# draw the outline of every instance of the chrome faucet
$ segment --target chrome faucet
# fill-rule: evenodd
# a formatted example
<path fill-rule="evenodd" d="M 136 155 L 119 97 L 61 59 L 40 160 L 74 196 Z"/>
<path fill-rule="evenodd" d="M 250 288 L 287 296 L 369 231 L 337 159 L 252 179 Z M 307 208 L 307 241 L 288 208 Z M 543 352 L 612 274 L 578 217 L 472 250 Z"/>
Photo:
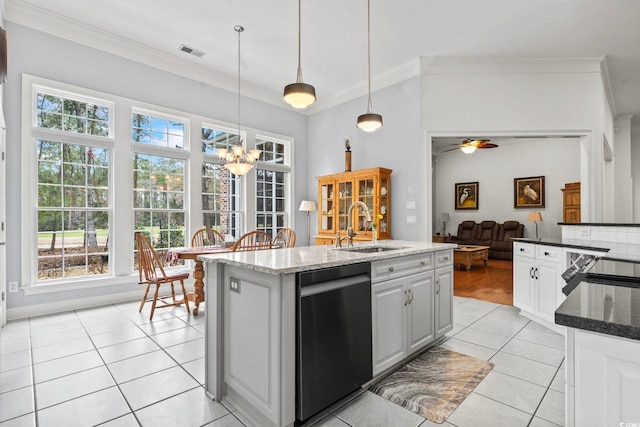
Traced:
<path fill-rule="evenodd" d="M 347 246 L 353 246 L 353 238 L 356 234 L 353 229 L 352 224 L 352 212 L 353 208 L 357 206 L 364 210 L 366 218 L 366 222 L 372 222 L 372 218 L 370 213 L 366 205 L 361 201 L 356 201 L 349 206 L 347 214 L 348 219 L 347 226 L 346 234 L 347 240 Z"/>

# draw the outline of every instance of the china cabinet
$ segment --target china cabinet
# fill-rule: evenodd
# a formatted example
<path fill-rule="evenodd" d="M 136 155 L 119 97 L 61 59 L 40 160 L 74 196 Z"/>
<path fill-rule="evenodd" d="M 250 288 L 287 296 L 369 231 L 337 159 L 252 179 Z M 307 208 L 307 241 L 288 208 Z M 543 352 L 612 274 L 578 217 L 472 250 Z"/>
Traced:
<path fill-rule="evenodd" d="M 378 240 L 391 239 L 390 225 L 391 221 L 391 197 L 390 176 L 393 170 L 378 167 L 335 174 L 318 177 L 318 234 L 316 238 L 316 244 L 335 244 L 336 235 L 345 236 L 349 217 L 349 208 L 355 201 L 362 201 L 368 208 L 373 218 L 373 223 L 366 221 L 366 215 L 358 206 L 351 210 L 351 225 L 357 234 L 353 241 L 371 241 L 375 231 Z"/>

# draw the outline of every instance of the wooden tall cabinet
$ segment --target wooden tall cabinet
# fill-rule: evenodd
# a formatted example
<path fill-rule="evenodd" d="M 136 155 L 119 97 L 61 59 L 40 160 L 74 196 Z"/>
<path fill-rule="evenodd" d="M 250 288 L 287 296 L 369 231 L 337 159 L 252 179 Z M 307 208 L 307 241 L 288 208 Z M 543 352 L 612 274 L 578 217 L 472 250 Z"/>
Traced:
<path fill-rule="evenodd" d="M 378 240 L 391 239 L 390 221 L 391 217 L 391 188 L 390 177 L 392 170 L 379 167 L 329 175 L 318 177 L 318 234 L 316 238 L 316 244 L 335 244 L 336 235 L 345 236 L 348 222 L 348 207 L 356 201 L 362 201 L 368 208 L 377 226 L 376 231 Z M 366 221 L 366 217 L 364 213 L 358 206 L 352 210 L 352 227 L 357 234 L 353 241 L 368 241 L 372 240 L 373 231 L 372 224 Z M 378 213 L 383 218 L 377 218 Z"/>
<path fill-rule="evenodd" d="M 563 193 L 563 223 L 577 223 L 581 222 L 580 189 L 580 182 L 575 182 L 573 183 L 566 183 L 565 188 L 561 189 Z"/>

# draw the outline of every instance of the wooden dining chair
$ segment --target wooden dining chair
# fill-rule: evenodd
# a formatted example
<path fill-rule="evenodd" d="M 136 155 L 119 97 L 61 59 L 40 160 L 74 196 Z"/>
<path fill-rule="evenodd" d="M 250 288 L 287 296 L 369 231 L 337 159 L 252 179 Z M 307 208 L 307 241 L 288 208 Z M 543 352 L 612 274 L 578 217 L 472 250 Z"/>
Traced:
<path fill-rule="evenodd" d="M 249 251 L 258 250 L 271 249 L 272 245 L 271 237 L 267 233 L 263 231 L 256 230 L 254 231 L 248 232 L 243 235 L 236 241 L 232 247 L 232 252 L 243 251 Z"/>
<path fill-rule="evenodd" d="M 189 272 L 182 272 L 168 275 L 164 270 L 161 261 L 152 245 L 142 232 L 135 232 L 139 257 L 138 264 L 140 284 L 147 285 L 140 305 L 139 312 L 141 312 L 144 305 L 147 301 L 152 301 L 151 313 L 149 319 L 152 320 L 158 300 L 162 303 L 158 308 L 162 308 L 180 305 L 184 303 L 189 314 L 190 312 L 189 303 L 187 297 L 187 293 L 183 281 L 189 278 Z M 171 297 L 159 297 L 160 286 L 164 284 L 170 284 L 171 288 Z M 183 296 L 183 301 L 176 300 L 174 285 L 174 281 L 179 281 L 181 285 Z M 149 289 L 154 284 L 156 288 L 153 297 L 148 298 Z"/>
<path fill-rule="evenodd" d="M 216 230 L 206 227 L 196 231 L 193 235 L 191 241 L 191 247 L 200 247 L 220 245 L 224 245 L 224 236 Z"/>
<path fill-rule="evenodd" d="M 290 228 L 286 227 L 278 232 L 272 241 L 272 247 L 283 248 L 290 248 L 295 246 L 296 240 L 296 234 L 294 230 Z"/>

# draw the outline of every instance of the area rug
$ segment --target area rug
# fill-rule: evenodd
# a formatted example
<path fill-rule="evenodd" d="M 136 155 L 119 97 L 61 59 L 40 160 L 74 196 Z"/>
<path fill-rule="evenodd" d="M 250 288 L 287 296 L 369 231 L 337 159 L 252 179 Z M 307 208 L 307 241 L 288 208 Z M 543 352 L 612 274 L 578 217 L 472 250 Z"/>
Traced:
<path fill-rule="evenodd" d="M 425 352 L 398 370 L 385 377 L 371 386 L 369 390 L 392 402 L 397 404 L 436 423 L 443 423 L 446 419 L 492 369 L 495 364 L 442 348 L 435 348 Z"/>

